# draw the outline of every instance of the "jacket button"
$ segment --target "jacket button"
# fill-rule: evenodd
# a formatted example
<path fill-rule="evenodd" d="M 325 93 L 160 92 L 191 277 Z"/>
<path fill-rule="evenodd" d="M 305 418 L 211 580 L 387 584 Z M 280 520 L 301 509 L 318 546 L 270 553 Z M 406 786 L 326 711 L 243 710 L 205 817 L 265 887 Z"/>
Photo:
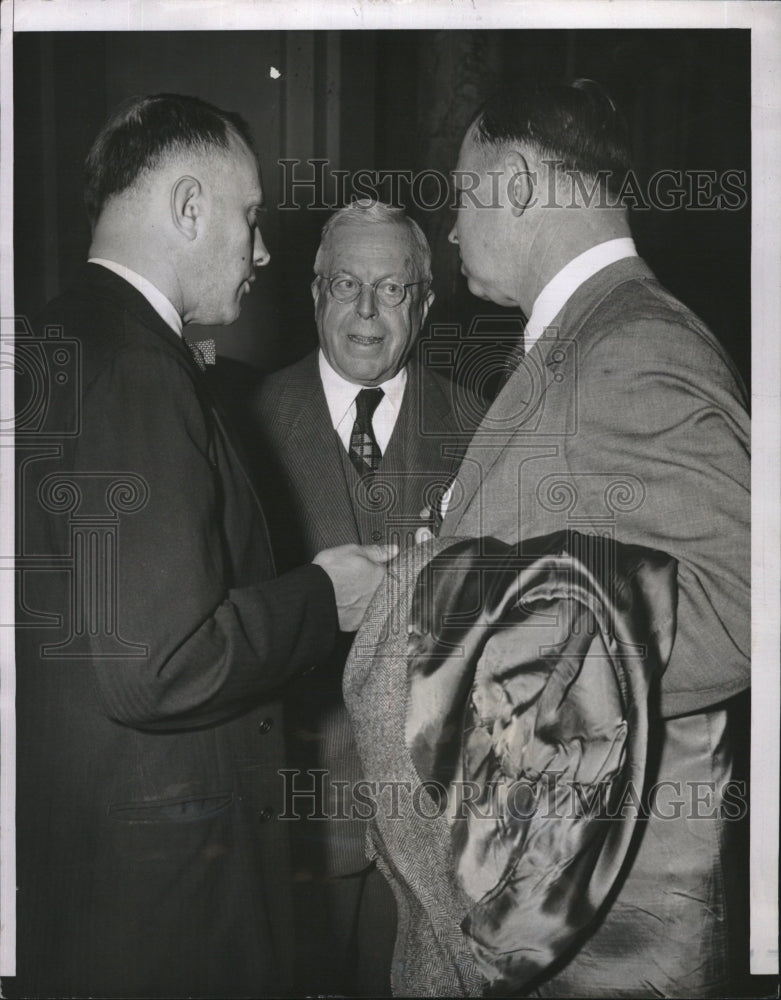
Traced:
<path fill-rule="evenodd" d="M 378 530 L 373 531 L 371 536 L 373 541 L 378 542 L 382 539 L 383 533 Z"/>
<path fill-rule="evenodd" d="M 265 823 L 272 819 L 273 815 L 274 815 L 273 810 L 269 807 L 264 807 L 259 813 L 259 820 L 261 823 Z"/>
<path fill-rule="evenodd" d="M 258 725 L 258 732 L 261 734 L 265 734 L 269 732 L 273 726 L 274 720 L 270 717 L 262 720 Z"/>

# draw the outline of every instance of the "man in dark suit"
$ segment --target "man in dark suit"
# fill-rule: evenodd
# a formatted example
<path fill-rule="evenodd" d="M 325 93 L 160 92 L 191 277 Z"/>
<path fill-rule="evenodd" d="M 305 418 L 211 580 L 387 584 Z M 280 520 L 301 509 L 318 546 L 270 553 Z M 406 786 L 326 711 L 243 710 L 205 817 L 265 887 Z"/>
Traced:
<path fill-rule="evenodd" d="M 748 686 L 750 637 L 749 434 L 745 391 L 732 361 L 706 326 L 659 284 L 633 247 L 626 211 L 617 196 L 629 163 L 627 134 L 611 100 L 590 81 L 566 87 L 508 89 L 487 104 L 463 138 L 456 174 L 462 200 L 450 238 L 457 246 L 470 290 L 481 298 L 519 307 L 526 316 L 525 355 L 476 432 L 457 477 L 460 489 L 447 509 L 441 535 L 494 536 L 511 543 L 570 527 L 665 551 L 678 561 L 678 629 L 667 669 L 653 702 L 652 753 L 646 781 L 660 793 L 646 823 L 640 823 L 632 861 L 611 904 L 597 915 L 590 936 L 538 986 L 543 996 L 721 996 L 727 989 L 729 849 L 724 801 L 731 768 L 726 701 Z"/>
<path fill-rule="evenodd" d="M 389 541 L 406 546 L 447 485 L 458 463 L 460 430 L 453 410 L 453 385 L 420 365 L 413 348 L 432 301 L 430 248 L 421 229 L 400 210 L 376 202 L 358 201 L 334 214 L 324 227 L 315 263 L 314 297 L 319 349 L 265 380 L 260 397 L 260 428 L 267 449 L 279 466 L 279 474 L 268 481 L 276 495 L 269 498 L 279 563 L 295 567 L 324 546 Z M 387 995 L 396 910 L 391 892 L 365 854 L 365 822 L 344 818 L 312 819 L 297 829 L 302 864 L 314 881 L 305 883 L 300 935 L 306 957 L 300 989 L 364 995 Z M 341 674 L 349 643 L 344 644 L 304 698 L 298 690 L 293 696 L 299 740 L 294 758 L 325 770 L 323 812 L 351 814 L 352 791 L 361 774 L 341 693 Z M 295 781 L 296 790 L 314 786 L 305 766 Z M 336 794 L 337 782 L 344 782 L 343 798 Z"/>
<path fill-rule="evenodd" d="M 244 121 L 194 98 L 162 95 L 134 100 L 116 112 L 99 135 L 86 162 L 86 200 L 94 228 L 89 260 L 77 285 L 48 305 L 22 357 L 46 350 L 52 366 L 45 417 L 32 436 L 19 435 L 20 625 L 17 644 L 18 916 L 17 978 L 2 982 L 5 996 L 256 996 L 289 992 L 290 896 L 287 827 L 276 820 L 282 804 L 283 725 L 275 698 L 286 681 L 323 662 L 340 628 L 353 631 L 382 575 L 383 550 L 353 547 L 322 553 L 311 563 L 276 578 L 264 515 L 201 374 L 202 352 L 192 353 L 181 334 L 184 323 L 228 324 L 235 320 L 258 267 L 270 260 L 255 219 L 263 198 L 257 161 Z"/>

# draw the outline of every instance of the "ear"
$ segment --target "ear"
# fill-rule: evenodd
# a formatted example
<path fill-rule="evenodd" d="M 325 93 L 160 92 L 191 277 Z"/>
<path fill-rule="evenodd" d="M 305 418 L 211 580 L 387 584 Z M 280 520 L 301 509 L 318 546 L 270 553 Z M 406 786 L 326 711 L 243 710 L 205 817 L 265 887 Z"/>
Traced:
<path fill-rule="evenodd" d="M 503 161 L 504 173 L 508 198 L 513 215 L 519 217 L 532 203 L 536 181 L 536 174 L 529 169 L 529 165 L 525 157 L 518 150 L 512 150 L 505 155 Z"/>
<path fill-rule="evenodd" d="M 187 239 L 191 241 L 195 239 L 198 233 L 198 227 L 203 211 L 203 192 L 200 182 L 192 176 L 183 176 L 176 181 L 171 190 L 171 214 L 174 227 L 179 232 Z"/>
<path fill-rule="evenodd" d="M 426 295 L 422 303 L 420 327 L 422 328 L 425 323 L 429 310 L 435 299 L 435 294 L 433 290 L 429 290 Z"/>
<path fill-rule="evenodd" d="M 316 306 L 320 295 L 320 281 L 319 277 L 315 277 L 310 286 L 313 299 Z"/>

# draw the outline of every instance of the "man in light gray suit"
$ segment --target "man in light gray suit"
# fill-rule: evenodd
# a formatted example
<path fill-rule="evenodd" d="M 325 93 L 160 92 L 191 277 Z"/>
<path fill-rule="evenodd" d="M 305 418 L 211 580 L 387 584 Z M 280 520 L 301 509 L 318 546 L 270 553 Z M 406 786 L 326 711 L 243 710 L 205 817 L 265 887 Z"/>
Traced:
<path fill-rule="evenodd" d="M 478 297 L 521 309 L 528 319 L 524 337 L 525 354 L 478 429 L 461 465 L 440 534 L 495 537 L 513 543 L 568 527 L 666 551 L 678 561 L 678 627 L 671 659 L 651 707 L 653 744 L 647 782 L 658 791 L 647 822 L 640 822 L 631 862 L 609 906 L 599 914 L 585 940 L 538 985 L 542 996 L 721 996 L 728 989 L 725 794 L 731 766 L 727 715 L 728 699 L 748 686 L 750 637 L 749 434 L 745 391 L 733 363 L 705 325 L 661 286 L 635 251 L 625 210 L 614 198 L 629 165 L 626 132 L 611 100 L 589 80 L 568 86 L 504 91 L 486 105 L 465 134 L 455 175 L 462 199 L 449 240 L 458 247 L 469 289 Z"/>
<path fill-rule="evenodd" d="M 420 365 L 414 347 L 432 301 L 430 248 L 421 229 L 400 210 L 377 202 L 358 201 L 332 215 L 323 230 L 312 287 L 320 349 L 263 381 L 259 402 L 258 432 L 265 442 L 264 468 L 276 465 L 275 475 L 265 477 L 265 492 L 278 566 L 291 568 L 307 561 L 325 545 L 391 538 L 404 548 L 454 474 L 466 443 L 454 413 L 454 385 Z M 332 656 L 328 670 L 310 676 L 310 691 L 296 690 L 289 708 L 298 725 L 291 739 L 291 760 L 303 769 L 289 787 L 296 793 L 316 786 L 308 765 L 326 770 L 321 803 L 294 798 L 307 820 L 294 826 L 302 893 L 299 921 L 301 992 L 387 995 L 395 924 L 395 905 L 391 891 L 365 855 L 365 821 L 350 819 L 353 803 L 351 790 L 362 775 L 341 693 L 341 675 L 351 635 Z M 343 781 L 344 795 L 328 795 Z"/>

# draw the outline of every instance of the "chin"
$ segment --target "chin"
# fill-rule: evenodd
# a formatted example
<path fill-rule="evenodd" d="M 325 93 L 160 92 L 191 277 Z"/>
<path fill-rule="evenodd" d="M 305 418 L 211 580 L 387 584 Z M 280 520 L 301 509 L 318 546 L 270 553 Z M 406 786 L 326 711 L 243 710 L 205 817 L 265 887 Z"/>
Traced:
<path fill-rule="evenodd" d="M 471 278 L 468 278 L 468 288 L 471 293 L 482 300 L 492 302 L 503 307 L 516 307 L 518 304 L 515 299 L 509 297 L 497 290 L 490 291 L 483 285 Z"/>
<path fill-rule="evenodd" d="M 486 301 L 493 301 L 492 296 L 486 291 L 482 285 L 478 283 L 475 279 L 468 277 L 467 282 L 470 293 L 479 298 Z"/>
<path fill-rule="evenodd" d="M 385 380 L 382 373 L 377 373 L 375 370 L 367 368 L 357 368 L 353 366 L 349 368 L 343 366 L 344 377 L 348 380 L 358 385 L 371 386 Z"/>
<path fill-rule="evenodd" d="M 216 325 L 227 326 L 232 324 L 237 321 L 241 313 L 241 305 L 237 303 L 237 304 L 223 314 L 223 318 L 218 321 Z"/>

